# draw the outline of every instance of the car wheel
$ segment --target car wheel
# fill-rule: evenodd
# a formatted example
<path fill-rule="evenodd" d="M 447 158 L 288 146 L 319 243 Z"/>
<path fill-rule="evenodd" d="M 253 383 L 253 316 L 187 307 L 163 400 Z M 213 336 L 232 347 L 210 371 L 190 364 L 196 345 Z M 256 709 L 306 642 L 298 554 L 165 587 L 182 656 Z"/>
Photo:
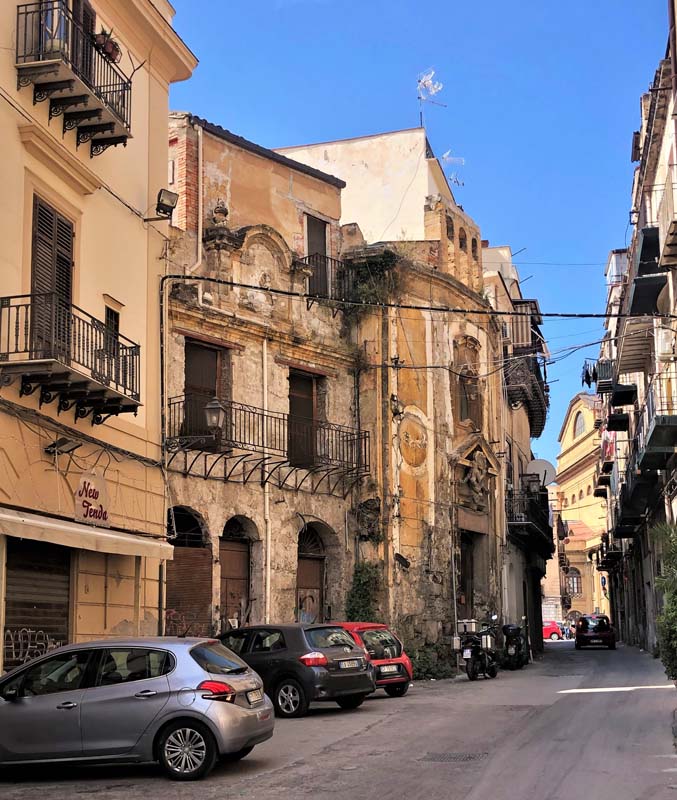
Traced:
<path fill-rule="evenodd" d="M 250 746 L 241 749 L 237 751 L 225 754 L 222 757 L 224 761 L 231 762 L 235 762 L 240 760 L 244 758 L 252 752 L 254 746 Z"/>
<path fill-rule="evenodd" d="M 480 666 L 479 665 L 479 660 L 474 657 L 466 661 L 466 672 L 468 677 L 470 681 L 474 681 L 478 678 Z"/>
<path fill-rule="evenodd" d="M 283 717 L 291 718 L 304 716 L 307 713 L 309 702 L 303 689 L 300 683 L 294 679 L 290 678 L 285 678 L 276 687 L 274 695 L 274 703 L 277 715 Z"/>
<path fill-rule="evenodd" d="M 344 710 L 353 710 L 361 706 L 365 699 L 366 695 L 350 695 L 350 696 L 339 698 L 336 701 L 340 708 Z"/>
<path fill-rule="evenodd" d="M 407 682 L 388 686 L 384 687 L 386 694 L 391 697 L 403 697 L 408 692 L 409 688 L 409 681 L 405 681 Z"/>
<path fill-rule="evenodd" d="M 555 633 L 552 633 L 549 638 L 550 638 L 551 641 L 555 641 L 560 639 L 559 635 Z"/>
<path fill-rule="evenodd" d="M 170 779 L 184 781 L 197 780 L 206 776 L 211 770 L 216 762 L 218 755 L 217 747 L 211 732 L 202 724 L 193 720 L 179 720 L 167 726 L 163 731 L 158 742 L 158 761 Z"/>
<path fill-rule="evenodd" d="M 487 669 L 487 675 L 492 679 L 497 677 L 498 673 L 498 665 L 494 664 L 493 664 Z"/>

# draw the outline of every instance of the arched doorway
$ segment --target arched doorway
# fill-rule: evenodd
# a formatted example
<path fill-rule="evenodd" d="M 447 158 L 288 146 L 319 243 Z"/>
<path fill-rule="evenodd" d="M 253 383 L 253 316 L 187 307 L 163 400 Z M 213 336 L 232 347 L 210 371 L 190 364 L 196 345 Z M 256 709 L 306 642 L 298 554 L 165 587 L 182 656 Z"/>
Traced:
<path fill-rule="evenodd" d="M 206 524 L 202 516 L 192 509 L 181 505 L 168 510 L 167 527 L 168 540 L 174 545 L 174 559 L 167 562 L 165 631 L 166 635 L 189 635 L 198 636 L 211 635 L 213 631 L 212 608 L 212 556 Z"/>
<path fill-rule="evenodd" d="M 251 600 L 250 596 L 251 574 L 251 542 L 258 538 L 257 528 L 253 522 L 246 517 L 238 515 L 230 518 L 226 523 L 219 544 L 219 559 L 221 567 L 220 598 L 221 629 L 226 630 L 246 624 L 251 617 Z"/>
<path fill-rule="evenodd" d="M 325 548 L 315 523 L 303 525 L 298 537 L 297 596 L 297 609 L 296 613 L 297 621 L 307 623 L 324 621 Z"/>

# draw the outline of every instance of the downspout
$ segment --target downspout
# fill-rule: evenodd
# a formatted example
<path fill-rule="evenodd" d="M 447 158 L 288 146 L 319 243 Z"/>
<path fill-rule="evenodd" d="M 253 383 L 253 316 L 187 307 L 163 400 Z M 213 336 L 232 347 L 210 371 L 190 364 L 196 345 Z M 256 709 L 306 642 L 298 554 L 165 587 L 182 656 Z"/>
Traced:
<path fill-rule="evenodd" d="M 270 488 L 267 480 L 263 485 L 264 511 L 265 545 L 265 622 L 267 625 L 270 621 L 271 595 L 271 539 L 270 500 Z M 262 360 L 263 416 L 265 420 L 268 410 L 268 373 L 267 369 L 268 357 L 268 339 L 264 337 L 262 345 Z M 267 457 L 267 435 L 266 426 L 263 425 L 263 455 Z"/>

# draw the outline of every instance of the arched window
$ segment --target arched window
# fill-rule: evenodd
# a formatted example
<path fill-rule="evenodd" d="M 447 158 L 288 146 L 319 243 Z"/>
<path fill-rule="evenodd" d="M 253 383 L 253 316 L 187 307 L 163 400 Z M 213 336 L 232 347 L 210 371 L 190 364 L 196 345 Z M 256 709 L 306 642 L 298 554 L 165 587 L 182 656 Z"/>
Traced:
<path fill-rule="evenodd" d="M 472 238 L 471 245 L 471 250 L 472 256 L 476 261 L 478 257 L 478 245 L 477 240 L 476 238 Z"/>
<path fill-rule="evenodd" d="M 470 420 L 478 430 L 481 428 L 481 404 L 478 378 L 475 375 L 469 368 L 464 367 L 459 376 L 459 411 L 460 421 Z"/>
<path fill-rule="evenodd" d="M 459 228 L 459 246 L 461 250 L 467 252 L 467 235 L 464 228 Z"/>
<path fill-rule="evenodd" d="M 566 508 L 568 507 L 568 500 L 565 498 L 563 502 L 563 507 Z"/>
<path fill-rule="evenodd" d="M 204 523 L 200 516 L 190 508 L 179 506 L 168 510 L 167 517 L 167 534 L 174 547 L 195 547 L 199 548 L 207 546 Z"/>
<path fill-rule="evenodd" d="M 592 493 L 592 488 L 589 484 L 587 487 L 586 493 L 589 497 Z"/>
<path fill-rule="evenodd" d="M 452 219 L 450 216 L 446 216 L 446 231 L 448 239 L 453 242 L 454 238 L 454 224 Z"/>
<path fill-rule="evenodd" d="M 576 496 L 574 493 L 571 497 L 571 503 L 573 506 L 576 502 Z"/>
<path fill-rule="evenodd" d="M 567 594 L 573 597 L 582 594 L 582 577 L 580 571 L 574 567 L 570 567 L 568 575 L 566 577 Z"/>
<path fill-rule="evenodd" d="M 579 492 L 578 496 L 578 500 L 581 501 L 583 500 L 584 496 L 584 494 L 582 488 Z"/>
<path fill-rule="evenodd" d="M 573 428 L 574 434 L 574 438 L 581 436 L 586 431 L 585 419 L 583 413 L 579 411 L 576 415 Z"/>

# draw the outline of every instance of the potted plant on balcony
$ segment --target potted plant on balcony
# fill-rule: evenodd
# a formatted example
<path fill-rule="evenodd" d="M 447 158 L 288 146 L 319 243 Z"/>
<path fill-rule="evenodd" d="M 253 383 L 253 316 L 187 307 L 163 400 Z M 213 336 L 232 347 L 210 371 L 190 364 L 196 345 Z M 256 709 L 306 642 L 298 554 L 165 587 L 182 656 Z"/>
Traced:
<path fill-rule="evenodd" d="M 110 61 L 117 64 L 122 58 L 122 51 L 117 41 L 112 38 L 112 31 L 106 31 L 103 27 L 99 33 L 94 34 L 94 43 L 98 50 Z"/>

